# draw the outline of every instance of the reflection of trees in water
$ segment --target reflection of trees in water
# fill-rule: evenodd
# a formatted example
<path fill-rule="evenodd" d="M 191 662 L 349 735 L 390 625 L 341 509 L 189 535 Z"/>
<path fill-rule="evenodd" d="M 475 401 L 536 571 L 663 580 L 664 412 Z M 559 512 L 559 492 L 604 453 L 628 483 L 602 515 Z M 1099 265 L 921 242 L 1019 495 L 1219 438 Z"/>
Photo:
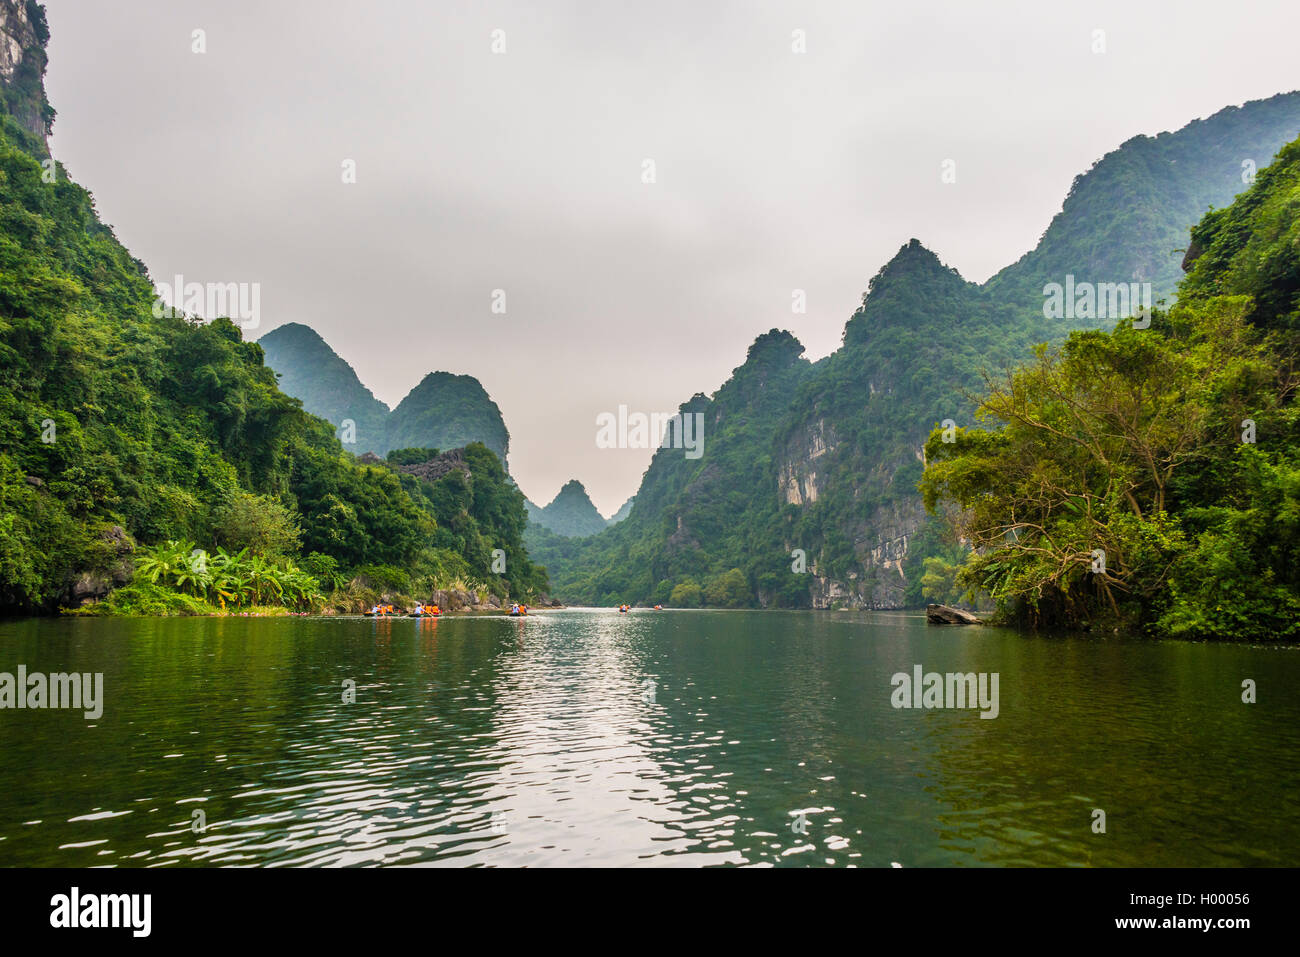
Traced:
<path fill-rule="evenodd" d="M 530 787 L 569 787 L 561 817 L 617 853 L 625 814 L 633 843 L 657 832 L 650 851 L 730 852 L 707 845 L 729 839 L 748 860 L 779 860 L 770 845 L 815 844 L 819 850 L 784 861 L 818 863 L 862 852 L 861 864 L 1290 864 L 1300 849 L 1300 810 L 1292 783 L 1300 777 L 1300 657 L 1286 650 L 1196 644 L 1021 637 L 991 629 L 951 631 L 884 617 L 772 612 L 686 613 L 425 620 L 202 619 L 15 622 L 7 626 L 12 659 L 35 671 L 104 671 L 106 711 L 98 722 L 68 712 L 8 711 L 0 727 L 0 826 L 6 860 L 16 864 L 112 864 L 145 850 L 147 864 L 168 853 L 182 863 L 242 852 L 242 863 L 372 861 L 399 847 L 423 860 L 493 848 L 484 859 L 508 858 L 517 834 L 492 835 L 489 816 L 532 744 L 568 748 L 570 763 L 536 764 Z M 1000 713 L 893 710 L 890 677 L 917 662 L 927 671 L 1000 672 Z M 790 810 L 832 806 L 836 811 L 810 814 L 806 837 L 790 832 Z M 1259 681 L 1259 704 L 1241 704 L 1240 681 Z M 1092 808 L 1106 810 L 1108 834 L 1090 832 Z M 207 834 L 190 832 L 190 811 L 207 813 Z M 343 705 L 341 682 L 357 681 L 357 704 Z M 844 852 L 824 852 L 831 833 L 850 840 Z M 655 703 L 644 701 L 644 679 L 657 682 Z"/>
<path fill-rule="evenodd" d="M 1068 638 L 1014 637 L 990 643 L 974 640 L 945 670 L 1001 672 L 1001 716 L 981 721 L 976 713 L 932 712 L 925 715 L 927 732 L 935 742 L 931 789 L 948 809 L 936 818 L 937 844 L 951 856 L 999 864 L 1071 864 L 1125 866 L 1279 863 L 1276 820 L 1250 810 L 1274 777 L 1268 770 L 1279 750 L 1263 745 L 1259 727 L 1233 694 L 1233 679 L 1225 678 L 1224 659 L 1240 658 L 1247 649 L 1186 644 Z M 1106 834 L 1092 833 L 1094 807 L 1106 812 Z M 1240 801 L 1243 787 L 1252 793 L 1252 802 Z"/>

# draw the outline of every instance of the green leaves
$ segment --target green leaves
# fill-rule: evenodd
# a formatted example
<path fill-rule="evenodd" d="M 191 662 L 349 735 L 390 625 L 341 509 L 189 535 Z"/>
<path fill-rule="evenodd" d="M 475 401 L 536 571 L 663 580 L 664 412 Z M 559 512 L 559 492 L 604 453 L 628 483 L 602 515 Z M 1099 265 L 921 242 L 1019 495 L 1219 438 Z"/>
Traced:
<path fill-rule="evenodd" d="M 960 507 L 962 531 L 976 547 L 961 576 L 1033 623 L 1083 626 L 1102 616 L 1135 623 L 1157 635 L 1258 640 L 1300 637 L 1300 414 L 1296 410 L 1300 280 L 1295 247 L 1300 240 L 1300 142 L 1287 147 L 1237 204 L 1207 216 L 1193 232 L 1197 260 L 1172 311 L 1154 314 L 1151 329 L 1076 332 L 1057 350 L 1038 349 L 1034 360 L 989 385 L 976 417 L 991 431 L 958 431 L 955 442 L 943 443 L 937 429 L 925 447 L 929 465 L 921 484 L 929 508 L 948 502 Z M 1104 555 L 1103 571 L 1088 556 Z"/>
<path fill-rule="evenodd" d="M 293 608 L 304 608 L 321 599 L 320 584 L 313 576 L 288 559 L 271 560 L 243 549 L 232 554 L 219 547 L 211 554 L 194 547 L 192 542 L 174 540 L 136 553 L 135 579 L 205 601 L 220 608 L 228 606 L 281 605 Z"/>

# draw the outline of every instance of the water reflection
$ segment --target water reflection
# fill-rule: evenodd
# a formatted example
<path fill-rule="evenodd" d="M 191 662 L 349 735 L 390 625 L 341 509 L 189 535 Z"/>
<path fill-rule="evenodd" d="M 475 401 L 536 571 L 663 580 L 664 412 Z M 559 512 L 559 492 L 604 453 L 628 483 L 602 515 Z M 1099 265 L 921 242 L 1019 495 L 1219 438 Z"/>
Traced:
<path fill-rule="evenodd" d="M 935 630 L 914 616 L 791 613 L 569 611 L 508 618 L 8 622 L 0 626 L 0 669 L 104 671 L 107 704 L 97 722 L 66 712 L 0 711 L 0 864 L 123 865 L 790 865 L 1295 864 L 1300 831 L 1297 797 L 1300 661 L 1294 649 L 1039 639 L 994 630 Z M 1000 672 L 1000 715 L 993 721 L 969 711 L 893 709 L 890 676 L 919 664 L 929 671 Z M 1259 680 L 1260 705 L 1240 703 L 1242 678 Z M 1089 827 L 1094 808 L 1106 810 L 1109 833 L 1095 836 Z"/>

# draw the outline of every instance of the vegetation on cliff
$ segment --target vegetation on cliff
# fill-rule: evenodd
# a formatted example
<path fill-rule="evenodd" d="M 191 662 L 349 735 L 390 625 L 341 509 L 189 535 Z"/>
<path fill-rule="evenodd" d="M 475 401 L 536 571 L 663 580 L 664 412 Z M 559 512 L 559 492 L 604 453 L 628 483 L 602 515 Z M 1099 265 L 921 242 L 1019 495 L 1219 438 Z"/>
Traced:
<path fill-rule="evenodd" d="M 243 341 L 239 328 L 228 320 L 201 321 L 153 315 L 154 290 L 143 265 L 130 256 L 96 215 L 92 198 L 58 167 L 54 182 L 46 182 L 29 142 L 9 122 L 0 132 L 0 610 L 47 611 L 72 602 L 79 582 L 91 582 L 90 598 L 122 582 L 122 554 L 140 546 L 141 559 L 169 542 L 190 543 L 205 554 L 248 552 L 287 570 L 317 568 L 345 581 L 364 568 L 395 567 L 414 585 L 460 576 L 502 593 L 544 588 L 544 573 L 528 564 L 522 542 L 524 504 L 490 451 L 471 449 L 473 479 L 428 490 L 385 465 L 363 465 L 341 447 L 333 427 L 281 392 L 258 344 Z M 489 544 L 515 558 L 506 576 L 493 572 Z"/>
<path fill-rule="evenodd" d="M 558 535 L 566 537 L 586 537 L 603 530 L 609 524 L 598 512 L 581 482 L 575 479 L 566 483 L 549 504 L 543 507 L 531 506 L 529 510 L 530 525 L 538 525 Z"/>
<path fill-rule="evenodd" d="M 1151 283 L 1151 303 L 1172 293 L 1191 227 L 1212 205 L 1227 205 L 1244 187 L 1244 160 L 1263 171 L 1277 149 L 1300 133 L 1300 94 L 1290 93 L 1222 111 L 1172 133 L 1132 138 L 1079 177 L 1035 249 L 982 285 L 967 282 L 914 239 L 875 275 L 835 354 L 786 378 L 756 408 L 737 397 L 739 380 L 751 372 L 749 361 L 711 398 L 696 396 L 686 407 L 707 413 L 704 457 L 684 462 L 678 450 L 660 450 L 645 475 L 628 520 L 589 539 L 568 541 L 530 532 L 560 597 L 581 602 L 668 602 L 676 585 L 698 586 L 704 603 L 708 585 L 737 567 L 747 578 L 750 604 L 891 607 L 955 600 L 966 591 L 955 579 L 968 551 L 951 522 L 951 506 L 928 520 L 917 485 L 922 475 L 925 437 L 937 424 L 969 429 L 986 384 L 1031 355 L 1036 343 L 1060 344 L 1072 331 L 1111 328 L 1119 316 L 1084 312 L 1057 318 L 1044 313 L 1047 283 Z M 1199 229 L 1191 250 L 1209 243 L 1213 215 Z M 1241 230 L 1235 221 L 1217 228 Z M 800 574 L 798 549 L 808 573 Z"/>
<path fill-rule="evenodd" d="M 360 380 L 351 365 L 334 351 L 311 327 L 298 323 L 290 323 L 273 329 L 258 340 L 264 351 L 266 364 L 276 371 L 282 391 L 301 400 L 306 410 L 334 424 L 346 449 L 359 455 L 368 452 L 383 456 L 391 450 L 409 448 L 457 448 L 481 441 L 506 463 L 510 437 L 498 407 L 475 377 L 441 372 L 429 373 L 391 412 Z"/>
<path fill-rule="evenodd" d="M 1156 312 L 1145 330 L 1123 321 L 1112 331 L 1075 332 L 1058 348 L 1039 347 L 1031 362 L 989 383 L 976 415 L 986 428 L 932 434 L 926 447 L 929 464 L 922 483 L 928 505 L 947 500 L 961 506 L 960 528 L 974 549 L 960 573 L 960 584 L 992 594 L 1004 615 L 1046 626 L 1128 625 L 1154 635 L 1259 640 L 1300 637 L 1300 418 L 1295 400 L 1300 329 L 1300 140 L 1290 144 L 1231 207 L 1208 214 L 1192 232 L 1190 268 L 1173 309 Z"/>

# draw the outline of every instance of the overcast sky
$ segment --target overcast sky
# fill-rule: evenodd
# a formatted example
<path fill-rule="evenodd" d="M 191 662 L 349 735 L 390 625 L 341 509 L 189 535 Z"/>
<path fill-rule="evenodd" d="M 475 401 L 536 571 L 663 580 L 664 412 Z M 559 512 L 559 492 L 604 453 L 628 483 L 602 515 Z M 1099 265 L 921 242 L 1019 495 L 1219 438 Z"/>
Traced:
<path fill-rule="evenodd" d="M 568 478 L 579 477 L 606 515 L 635 491 L 651 451 L 597 448 L 595 418 L 603 411 L 672 411 L 693 393 L 715 391 L 758 335 L 775 326 L 792 330 L 814 359 L 833 351 L 872 274 L 913 236 L 970 279 L 980 282 L 1033 247 L 1077 174 L 1130 136 L 1175 129 L 1224 107 L 1300 87 L 1300 3 L 1278 2 L 749 2 L 343 2 L 335 0 L 48 0 L 51 41 L 47 90 L 58 115 L 51 148 L 155 279 L 261 283 L 261 326 L 250 338 L 291 320 L 312 325 L 390 407 L 433 369 L 475 375 L 500 406 L 511 434 L 511 471 L 531 499 L 545 505 Z M 807 313 L 792 313 L 793 289 L 807 290 Z M 206 31 L 206 53 L 192 53 L 193 30 Z M 345 159 L 356 160 L 356 184 L 342 183 Z M 505 315 L 490 311 L 495 289 L 505 290 Z M 956 183 L 940 181 L 946 159 L 955 161 Z M 493 53 L 494 30 L 504 31 L 505 53 Z M 643 183 L 644 161 L 654 161 L 655 183 Z M 1093 53 L 1095 30 L 1104 30 L 1105 53 Z M 800 29 L 807 52 L 793 52 Z"/>

